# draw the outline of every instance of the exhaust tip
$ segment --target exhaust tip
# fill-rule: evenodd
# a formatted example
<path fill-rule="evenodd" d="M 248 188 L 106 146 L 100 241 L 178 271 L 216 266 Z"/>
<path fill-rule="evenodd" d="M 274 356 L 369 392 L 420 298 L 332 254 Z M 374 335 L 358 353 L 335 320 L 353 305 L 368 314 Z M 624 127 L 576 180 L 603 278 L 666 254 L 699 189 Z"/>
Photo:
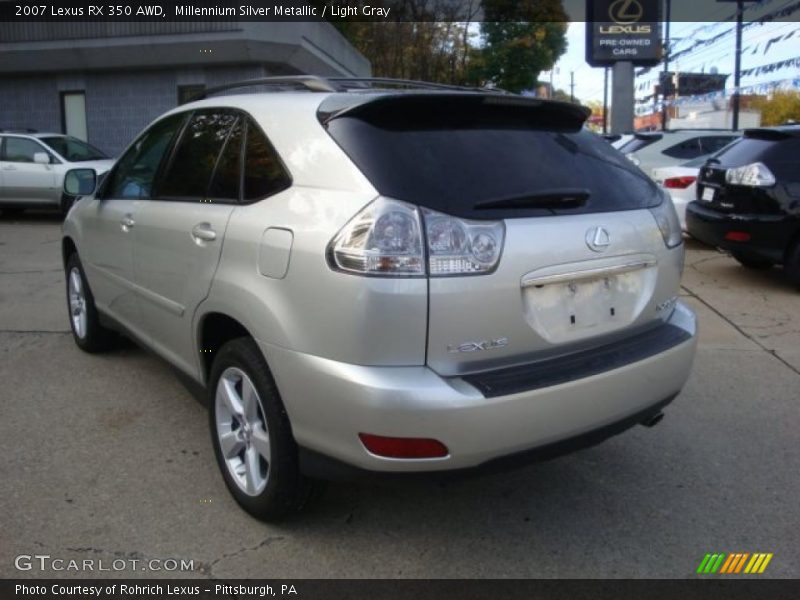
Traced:
<path fill-rule="evenodd" d="M 652 416 L 642 421 L 641 424 L 649 428 L 651 428 L 658 424 L 664 417 L 664 413 L 660 411 Z"/>

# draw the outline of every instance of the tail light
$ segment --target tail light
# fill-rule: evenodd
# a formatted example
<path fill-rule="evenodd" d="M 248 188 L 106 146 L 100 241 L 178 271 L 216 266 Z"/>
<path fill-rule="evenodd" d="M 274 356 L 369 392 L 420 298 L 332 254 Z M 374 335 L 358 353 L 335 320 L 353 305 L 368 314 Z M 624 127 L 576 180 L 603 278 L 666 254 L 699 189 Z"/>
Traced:
<path fill-rule="evenodd" d="M 358 274 L 421 276 L 425 274 L 420 217 L 418 209 L 414 206 L 401 202 L 383 198 L 379 198 L 358 213 L 332 241 L 329 253 L 337 267 L 342 270 Z"/>
<path fill-rule="evenodd" d="M 680 176 L 665 179 L 663 184 L 665 188 L 672 189 L 685 189 L 692 185 L 696 181 L 697 177 L 695 176 Z"/>
<path fill-rule="evenodd" d="M 461 219 L 426 209 L 419 209 L 411 204 L 380 197 L 357 214 L 330 243 L 328 251 L 329 259 L 334 267 L 347 272 L 366 275 L 401 276 L 436 276 L 482 274 L 492 272 L 498 264 L 504 243 L 505 228 L 502 221 L 481 221 Z"/>
<path fill-rule="evenodd" d="M 763 163 L 757 162 L 751 164 L 735 168 L 728 169 L 725 174 L 725 179 L 728 184 L 752 187 L 768 187 L 776 184 L 776 179 L 769 169 Z"/>
<path fill-rule="evenodd" d="M 661 191 L 662 201 L 658 206 L 649 209 L 655 220 L 661 232 L 665 244 L 667 248 L 674 248 L 682 243 L 682 231 L 678 217 L 672 201 L 666 192 Z"/>

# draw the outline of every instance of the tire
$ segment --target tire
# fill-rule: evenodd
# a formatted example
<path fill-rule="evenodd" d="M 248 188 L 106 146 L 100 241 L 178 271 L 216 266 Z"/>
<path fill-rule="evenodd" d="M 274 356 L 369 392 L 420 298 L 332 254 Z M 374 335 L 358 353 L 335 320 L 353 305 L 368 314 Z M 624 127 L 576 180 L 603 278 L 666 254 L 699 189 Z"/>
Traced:
<path fill-rule="evenodd" d="M 786 274 L 791 283 L 798 288 L 800 288 L 800 239 L 794 245 L 787 253 L 784 268 Z"/>
<path fill-rule="evenodd" d="M 113 347 L 116 336 L 114 332 L 104 327 L 100 323 L 93 296 L 77 253 L 73 253 L 69 257 L 65 267 L 67 303 L 70 325 L 74 340 L 77 346 L 88 353 L 97 353 L 107 351 Z"/>
<path fill-rule="evenodd" d="M 752 270 L 766 270 L 771 269 L 775 263 L 767 259 L 745 255 L 736 252 L 732 252 L 733 258 L 743 266 Z"/>
<path fill-rule="evenodd" d="M 302 509 L 318 488 L 318 484 L 303 476 L 299 470 L 298 452 L 288 417 L 263 355 L 251 338 L 238 338 L 227 343 L 219 349 L 212 365 L 208 386 L 210 427 L 215 456 L 228 489 L 242 508 L 258 519 L 275 522 Z"/>

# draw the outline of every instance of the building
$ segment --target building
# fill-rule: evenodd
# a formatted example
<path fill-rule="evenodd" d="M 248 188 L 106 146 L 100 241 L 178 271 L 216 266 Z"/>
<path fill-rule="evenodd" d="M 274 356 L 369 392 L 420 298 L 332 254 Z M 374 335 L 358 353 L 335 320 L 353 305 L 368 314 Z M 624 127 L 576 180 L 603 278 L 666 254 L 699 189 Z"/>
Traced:
<path fill-rule="evenodd" d="M 694 100 L 690 98 L 682 99 L 679 104 L 670 106 L 668 110 L 667 127 L 671 129 L 732 129 L 733 113 L 732 103 L 729 97 L 719 97 L 714 99 L 700 99 Z M 742 96 L 741 100 L 739 118 L 739 129 L 759 127 L 761 122 L 761 115 L 759 111 L 752 108 L 748 96 Z M 652 131 L 661 129 L 661 121 L 662 117 L 660 111 L 635 116 L 634 127 L 636 131 Z"/>
<path fill-rule="evenodd" d="M 64 132 L 85 140 L 112 155 L 118 155 L 142 128 L 159 115 L 207 88 L 235 81 L 275 75 L 314 74 L 326 76 L 370 76 L 370 63 L 344 39 L 333 26 L 324 22 L 251 22 L 216 21 L 159 23 L 143 22 L 50 22 L 0 23 L 0 128 L 31 128 L 41 131 Z"/>

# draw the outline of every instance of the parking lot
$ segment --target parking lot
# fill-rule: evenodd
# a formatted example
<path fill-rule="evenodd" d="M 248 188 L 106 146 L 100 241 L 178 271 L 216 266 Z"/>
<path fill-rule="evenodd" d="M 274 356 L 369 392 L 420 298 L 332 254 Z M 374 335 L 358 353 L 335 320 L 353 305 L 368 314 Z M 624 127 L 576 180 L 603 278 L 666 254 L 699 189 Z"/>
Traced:
<path fill-rule="evenodd" d="M 699 348 L 692 378 L 659 425 L 650 430 L 640 426 L 593 449 L 516 471 L 455 482 L 399 484 L 333 484 L 311 510 L 279 526 L 260 523 L 239 509 L 225 488 L 212 455 L 206 412 L 167 364 L 131 344 L 105 356 L 80 353 L 71 340 L 64 301 L 59 221 L 52 215 L 27 214 L 14 219 L 0 218 L 0 450 L 0 576 L 76 576 L 75 572 L 16 571 L 13 558 L 21 554 L 45 554 L 66 559 L 193 559 L 194 571 L 179 576 L 227 578 L 398 577 L 691 577 L 707 552 L 774 552 L 774 557 L 763 577 L 800 577 L 800 445 L 798 441 L 800 390 L 800 293 L 783 280 L 781 271 L 750 272 L 719 252 L 688 240 L 682 296 L 697 311 L 701 328 Z M 123 576 L 166 575 L 125 570 Z M 109 575 L 86 571 L 81 576 Z"/>

